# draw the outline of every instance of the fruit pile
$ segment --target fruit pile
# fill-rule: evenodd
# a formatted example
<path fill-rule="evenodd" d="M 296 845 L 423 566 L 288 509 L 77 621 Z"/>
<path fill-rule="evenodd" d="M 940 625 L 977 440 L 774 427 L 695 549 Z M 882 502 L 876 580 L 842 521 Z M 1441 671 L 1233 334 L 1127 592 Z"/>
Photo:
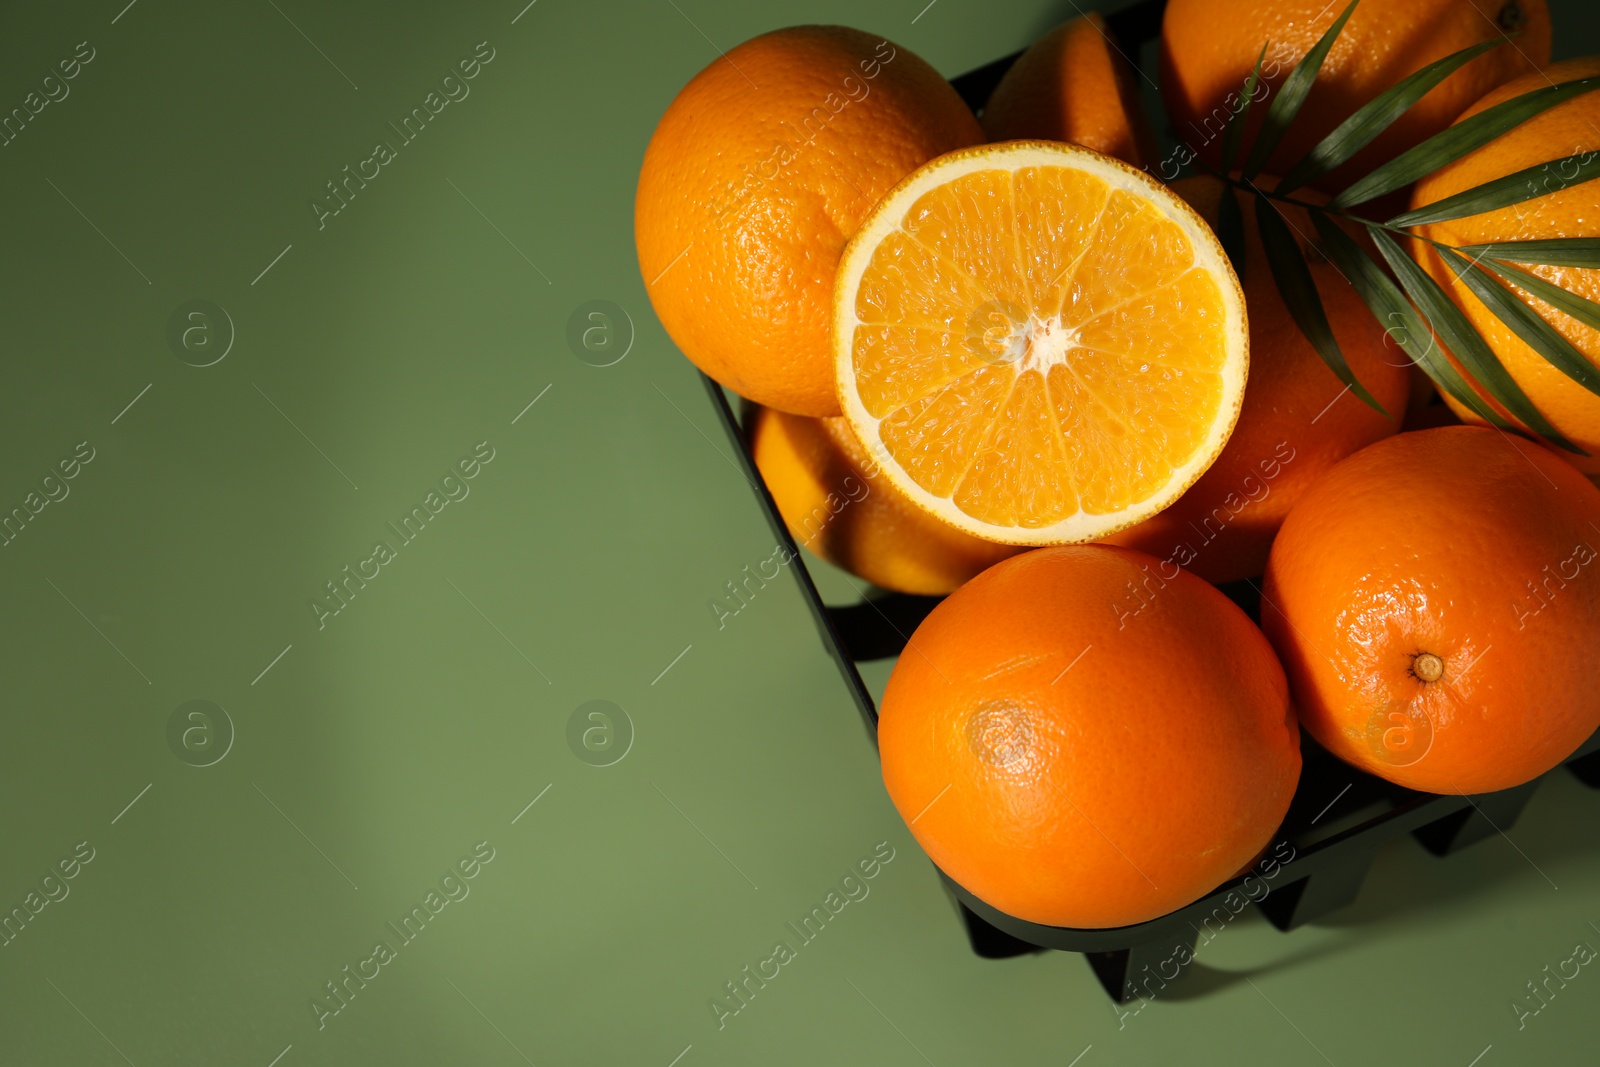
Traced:
<path fill-rule="evenodd" d="M 1300 729 L 1352 766 L 1417 791 L 1471 795 L 1518 786 L 1557 765 L 1600 727 L 1600 487 L 1600 258 L 1600 196 L 1600 59 L 1548 65 L 1551 29 L 1543 0 L 1508 0 L 1491 21 L 1469 0 L 1365 0 L 1338 12 L 1316 0 L 1169 0 L 1162 31 L 1162 90 L 1177 147 L 1162 159 L 1131 70 L 1097 14 L 1057 27 L 1015 61 L 977 117 L 938 73 L 902 46 L 850 28 L 802 26 L 757 36 L 704 68 L 668 107 L 645 153 L 636 200 L 637 255 L 653 306 L 674 342 L 705 373 L 744 397 L 751 453 L 797 541 L 878 588 L 945 597 L 910 638 L 882 698 L 878 736 L 886 789 L 915 837 L 945 874 L 996 909 L 1033 923 L 1082 928 L 1118 927 L 1168 914 L 1252 866 L 1280 826 L 1301 774 Z M 1215 585 L 1242 581 L 1261 596 L 1260 628 Z"/>

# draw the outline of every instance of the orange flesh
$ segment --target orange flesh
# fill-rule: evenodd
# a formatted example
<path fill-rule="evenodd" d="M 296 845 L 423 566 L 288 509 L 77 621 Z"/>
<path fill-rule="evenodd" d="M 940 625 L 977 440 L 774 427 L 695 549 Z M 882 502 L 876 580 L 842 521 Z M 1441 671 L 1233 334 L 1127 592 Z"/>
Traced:
<path fill-rule="evenodd" d="M 974 171 L 926 192 L 875 249 L 858 283 L 852 350 L 856 391 L 887 451 L 916 483 L 982 523 L 1023 528 L 1046 527 L 1080 512 L 1099 515 L 1119 512 L 1158 493 L 1207 440 L 1222 404 L 1227 353 L 1224 296 L 1181 228 L 1149 203 L 1091 174 L 1064 166 Z"/>

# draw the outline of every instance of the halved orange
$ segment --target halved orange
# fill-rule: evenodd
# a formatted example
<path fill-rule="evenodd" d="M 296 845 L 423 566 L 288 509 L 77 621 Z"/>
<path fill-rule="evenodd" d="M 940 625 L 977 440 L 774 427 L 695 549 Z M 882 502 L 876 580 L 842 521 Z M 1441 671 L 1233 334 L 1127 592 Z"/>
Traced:
<path fill-rule="evenodd" d="M 1247 318 L 1240 286 L 1214 233 L 1186 203 L 1137 169 L 1085 148 L 1056 142 L 1017 141 L 954 151 L 922 165 L 884 198 L 847 246 L 837 276 L 833 309 L 836 383 L 843 413 L 890 480 L 918 505 L 972 535 L 1017 545 L 1087 542 L 1140 522 L 1178 498 L 1217 457 L 1237 421 L 1248 368 Z"/>

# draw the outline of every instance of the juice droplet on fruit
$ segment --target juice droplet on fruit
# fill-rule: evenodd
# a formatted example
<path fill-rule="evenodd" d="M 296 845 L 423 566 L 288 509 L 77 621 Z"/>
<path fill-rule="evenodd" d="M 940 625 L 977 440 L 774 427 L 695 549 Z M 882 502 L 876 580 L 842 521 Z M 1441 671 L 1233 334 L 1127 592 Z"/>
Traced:
<path fill-rule="evenodd" d="M 1414 658 L 1412 670 L 1417 677 L 1427 684 L 1436 681 L 1444 674 L 1444 664 L 1441 658 L 1431 653 L 1421 653 Z"/>

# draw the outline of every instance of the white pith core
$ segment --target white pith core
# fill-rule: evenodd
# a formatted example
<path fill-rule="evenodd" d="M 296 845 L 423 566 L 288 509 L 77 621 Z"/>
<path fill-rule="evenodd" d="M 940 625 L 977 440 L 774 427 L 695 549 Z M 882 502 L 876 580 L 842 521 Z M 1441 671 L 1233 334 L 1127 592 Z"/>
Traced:
<path fill-rule="evenodd" d="M 1013 363 L 1019 376 L 1032 370 L 1046 375 L 1052 367 L 1066 363 L 1066 353 L 1079 345 L 1079 331 L 1064 324 L 1059 317 L 1043 319 L 1031 314 L 1025 324 L 1014 324 L 1009 337 L 1004 341 L 998 362 Z"/>

